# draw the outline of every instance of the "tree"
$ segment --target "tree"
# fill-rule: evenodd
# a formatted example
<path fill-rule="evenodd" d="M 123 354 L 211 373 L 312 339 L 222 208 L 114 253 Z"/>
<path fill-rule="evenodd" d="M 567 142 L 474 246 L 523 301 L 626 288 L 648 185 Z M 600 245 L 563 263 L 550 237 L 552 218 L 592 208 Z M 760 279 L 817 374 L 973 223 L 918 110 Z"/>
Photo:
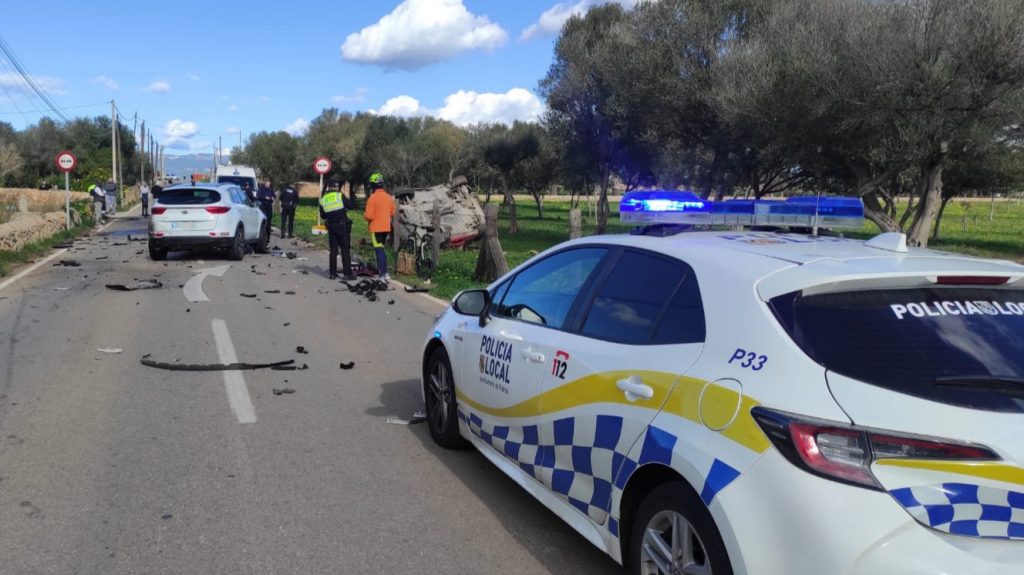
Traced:
<path fill-rule="evenodd" d="M 536 132 L 527 123 L 517 122 L 504 135 L 491 141 L 483 150 L 483 159 L 500 174 L 505 204 L 508 209 L 509 219 L 509 233 L 514 234 L 518 233 L 518 224 L 515 201 L 510 182 L 513 170 L 522 162 L 537 155 L 539 151 L 540 143 Z"/>
<path fill-rule="evenodd" d="M 535 124 L 530 124 L 527 129 L 535 134 L 539 143 L 536 155 L 521 160 L 510 175 L 516 187 L 527 190 L 535 201 L 539 218 L 544 219 L 543 203 L 544 197 L 552 186 L 558 174 L 559 163 L 560 159 L 555 148 L 555 144 L 542 127 Z"/>
<path fill-rule="evenodd" d="M 15 144 L 11 141 L 0 140 L 0 187 L 4 184 L 8 175 L 17 173 L 22 167 L 24 163 L 22 158 L 19 153 Z"/>
<path fill-rule="evenodd" d="M 296 181 L 299 172 L 298 157 L 298 141 L 285 131 L 277 132 L 261 132 L 251 137 L 245 147 L 245 157 L 250 165 L 254 166 L 262 177 L 268 178 L 278 185 Z"/>

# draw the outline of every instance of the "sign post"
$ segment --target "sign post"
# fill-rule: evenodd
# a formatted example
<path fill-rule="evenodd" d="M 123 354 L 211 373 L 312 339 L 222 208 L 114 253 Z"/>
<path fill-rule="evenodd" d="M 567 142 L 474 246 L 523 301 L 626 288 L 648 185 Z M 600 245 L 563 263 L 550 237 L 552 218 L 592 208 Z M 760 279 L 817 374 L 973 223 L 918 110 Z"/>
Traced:
<path fill-rule="evenodd" d="M 318 157 L 313 164 L 313 171 L 319 175 L 320 191 L 322 192 L 324 188 L 324 176 L 332 170 L 332 164 L 329 158 L 325 157 Z M 315 235 L 321 235 L 326 233 L 326 229 L 322 226 L 318 209 L 317 225 L 313 227 L 312 232 Z"/>
<path fill-rule="evenodd" d="M 61 152 L 56 156 L 55 160 L 58 170 L 63 171 L 65 176 L 65 194 L 64 192 L 65 204 L 66 229 L 71 230 L 70 207 L 70 199 L 69 176 L 70 172 L 74 170 L 77 165 L 77 159 L 72 152 L 66 150 Z"/>

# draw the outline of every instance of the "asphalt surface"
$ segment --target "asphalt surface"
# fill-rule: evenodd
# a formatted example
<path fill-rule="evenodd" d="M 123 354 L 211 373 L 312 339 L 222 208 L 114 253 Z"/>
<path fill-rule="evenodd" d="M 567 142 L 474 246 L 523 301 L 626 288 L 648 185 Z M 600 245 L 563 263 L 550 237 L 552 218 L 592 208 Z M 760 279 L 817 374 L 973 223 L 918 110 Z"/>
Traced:
<path fill-rule="evenodd" d="M 105 230 L 76 242 L 73 248 L 0 291 L 0 574 L 113 574 L 457 573 L 620 573 L 619 568 L 473 450 L 447 451 L 434 446 L 425 425 L 386 424 L 387 415 L 406 418 L 423 407 L 419 388 L 420 346 L 440 306 L 426 298 L 398 290 L 382 293 L 378 302 L 367 302 L 325 277 L 326 253 L 275 237 L 270 244 L 298 254 L 296 259 L 248 254 L 242 262 L 228 262 L 216 254 L 172 254 L 168 263 L 148 260 L 144 239 L 146 221 L 123 215 Z M 161 370 L 141 365 L 140 358 L 177 364 L 214 364 L 231 355 L 228 346 L 242 363 L 293 360 L 309 369 L 297 371 L 195 372 Z M 222 277 L 207 276 L 202 287 L 210 302 L 188 302 L 181 288 L 198 270 L 231 264 Z M 104 285 L 154 279 L 163 283 L 163 288 L 123 292 Z M 54 266 L 61 259 L 77 259 L 79 267 Z M 273 388 L 292 388 L 295 394 L 274 395 Z M 355 361 L 352 370 L 340 370 L 339 363 Z"/>

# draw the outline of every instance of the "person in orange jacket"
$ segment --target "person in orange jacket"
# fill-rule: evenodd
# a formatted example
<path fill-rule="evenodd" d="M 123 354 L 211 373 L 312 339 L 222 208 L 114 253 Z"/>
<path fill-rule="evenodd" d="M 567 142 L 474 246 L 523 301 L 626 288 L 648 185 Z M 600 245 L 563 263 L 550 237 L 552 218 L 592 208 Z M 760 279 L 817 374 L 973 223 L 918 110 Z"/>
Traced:
<path fill-rule="evenodd" d="M 383 176 L 379 173 L 373 173 L 369 179 L 372 193 L 366 204 L 363 217 L 368 221 L 371 241 L 375 252 L 379 277 L 383 281 L 389 281 L 387 256 L 384 247 L 392 230 L 392 222 L 396 209 L 395 202 L 386 190 Z"/>

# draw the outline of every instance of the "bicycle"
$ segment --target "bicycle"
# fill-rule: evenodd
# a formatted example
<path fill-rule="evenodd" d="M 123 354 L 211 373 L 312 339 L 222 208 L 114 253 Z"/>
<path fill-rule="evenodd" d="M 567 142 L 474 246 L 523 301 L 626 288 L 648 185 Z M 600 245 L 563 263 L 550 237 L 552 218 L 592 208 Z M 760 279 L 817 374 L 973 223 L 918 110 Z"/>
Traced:
<path fill-rule="evenodd" d="M 432 246 L 433 240 L 430 228 L 413 226 L 412 233 L 400 244 L 399 252 L 406 252 L 413 255 L 416 275 L 422 279 L 430 279 L 433 270 L 432 253 Z"/>

